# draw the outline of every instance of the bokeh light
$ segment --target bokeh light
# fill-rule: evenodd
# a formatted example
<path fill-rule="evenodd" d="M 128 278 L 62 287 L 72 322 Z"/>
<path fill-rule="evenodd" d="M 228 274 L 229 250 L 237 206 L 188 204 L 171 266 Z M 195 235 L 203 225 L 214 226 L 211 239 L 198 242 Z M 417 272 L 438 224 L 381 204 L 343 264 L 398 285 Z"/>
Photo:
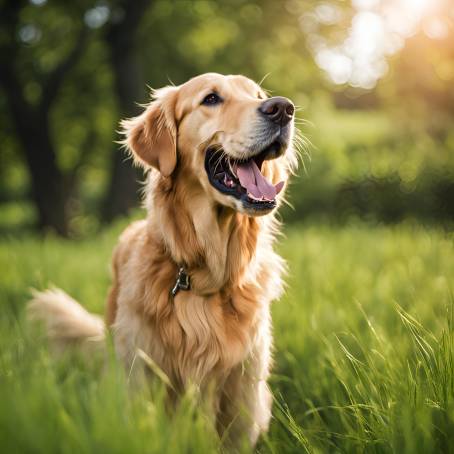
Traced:
<path fill-rule="evenodd" d="M 353 0 L 352 4 L 355 11 L 349 25 L 346 35 L 341 43 L 331 44 L 321 31 L 321 26 L 339 23 L 342 19 L 342 14 L 335 3 L 324 3 L 314 8 L 314 13 L 306 13 L 301 22 L 303 28 L 309 36 L 309 46 L 319 67 L 325 71 L 330 80 L 336 84 L 345 84 L 366 89 L 373 89 L 378 81 L 387 74 L 388 68 L 387 59 L 403 48 L 406 39 L 422 30 L 429 39 L 445 39 L 453 25 L 447 5 L 443 0 Z"/>

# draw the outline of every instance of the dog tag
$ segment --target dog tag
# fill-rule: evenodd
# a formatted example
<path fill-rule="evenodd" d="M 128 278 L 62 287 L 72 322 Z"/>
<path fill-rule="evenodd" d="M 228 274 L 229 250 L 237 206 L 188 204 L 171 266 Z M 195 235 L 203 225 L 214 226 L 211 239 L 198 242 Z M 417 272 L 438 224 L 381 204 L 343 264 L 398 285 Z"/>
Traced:
<path fill-rule="evenodd" d="M 188 275 L 183 267 L 182 266 L 179 270 L 177 278 L 175 285 L 172 290 L 172 296 L 174 296 L 177 294 L 179 290 L 186 290 L 184 291 L 190 290 L 190 280 Z"/>

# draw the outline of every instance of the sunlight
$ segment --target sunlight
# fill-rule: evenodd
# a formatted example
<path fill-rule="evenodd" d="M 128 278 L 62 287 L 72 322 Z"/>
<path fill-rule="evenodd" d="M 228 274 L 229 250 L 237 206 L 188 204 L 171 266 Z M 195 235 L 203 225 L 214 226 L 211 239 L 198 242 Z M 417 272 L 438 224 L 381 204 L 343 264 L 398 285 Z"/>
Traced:
<path fill-rule="evenodd" d="M 429 12 L 438 2 L 435 0 L 400 0 L 399 2 L 404 10 L 410 13 L 420 17 Z"/>
<path fill-rule="evenodd" d="M 314 45 L 315 58 L 319 66 L 326 71 L 329 78 L 336 84 L 342 84 L 347 83 L 353 86 L 371 89 L 388 72 L 388 65 L 386 59 L 397 52 L 403 47 L 405 40 L 422 30 L 426 36 L 432 39 L 442 39 L 447 36 L 449 29 L 448 23 L 438 16 L 443 0 L 351 0 L 356 12 L 353 17 L 346 37 L 342 43 L 332 47 L 320 37 L 310 40 Z M 330 14 L 328 20 L 326 16 L 329 11 L 328 4 L 324 4 L 323 10 L 317 11 L 316 17 L 319 23 L 325 24 L 335 22 L 337 16 Z"/>

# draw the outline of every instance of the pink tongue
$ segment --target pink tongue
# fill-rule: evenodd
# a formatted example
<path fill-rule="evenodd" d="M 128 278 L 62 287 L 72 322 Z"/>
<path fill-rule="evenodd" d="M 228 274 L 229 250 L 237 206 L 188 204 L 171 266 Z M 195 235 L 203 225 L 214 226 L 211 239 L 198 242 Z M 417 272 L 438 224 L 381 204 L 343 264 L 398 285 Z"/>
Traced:
<path fill-rule="evenodd" d="M 275 186 L 268 181 L 261 173 L 254 160 L 242 164 L 238 164 L 237 169 L 237 175 L 242 186 L 247 189 L 248 193 L 252 194 L 255 198 L 260 199 L 273 200 L 283 187 L 283 182 L 279 183 Z"/>

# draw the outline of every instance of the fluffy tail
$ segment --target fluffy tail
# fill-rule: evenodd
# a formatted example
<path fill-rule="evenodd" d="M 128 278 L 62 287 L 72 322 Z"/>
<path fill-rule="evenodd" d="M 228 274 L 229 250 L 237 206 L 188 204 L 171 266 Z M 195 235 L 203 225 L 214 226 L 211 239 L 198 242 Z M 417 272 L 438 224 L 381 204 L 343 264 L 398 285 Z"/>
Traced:
<path fill-rule="evenodd" d="M 28 303 L 27 311 L 30 319 L 43 322 L 46 328 L 48 336 L 56 347 L 64 347 L 70 344 L 79 343 L 86 341 L 87 344 L 97 345 L 104 344 L 105 334 L 105 324 L 101 317 L 90 313 L 84 309 L 81 305 L 60 289 L 50 289 L 42 292 L 34 290 L 32 292 L 33 299 Z"/>

